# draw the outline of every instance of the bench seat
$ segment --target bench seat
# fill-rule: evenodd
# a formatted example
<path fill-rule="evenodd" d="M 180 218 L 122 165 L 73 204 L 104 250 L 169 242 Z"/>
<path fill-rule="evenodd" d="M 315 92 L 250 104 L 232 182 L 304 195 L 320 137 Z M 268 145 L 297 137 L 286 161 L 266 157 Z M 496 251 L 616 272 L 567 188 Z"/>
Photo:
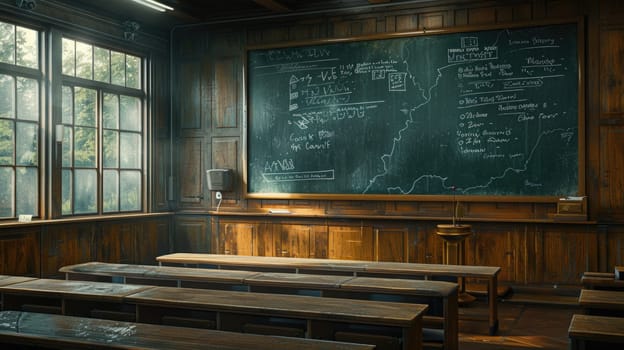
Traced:
<path fill-rule="evenodd" d="M 624 340 L 624 318 L 575 314 L 572 319 L 568 330 L 568 334 L 570 339 L 570 350 L 590 350 L 623 348 Z"/>
<path fill-rule="evenodd" d="M 317 340 L 233 333 L 229 332 L 116 321 L 69 316 L 13 311 L 1 311 L 0 316 L 0 345 L 24 346 L 60 349 L 166 349 L 176 350 L 183 349 L 229 349 L 288 350 L 296 349 L 303 350 L 369 350 L 375 347 L 371 345 L 321 341 Z"/>

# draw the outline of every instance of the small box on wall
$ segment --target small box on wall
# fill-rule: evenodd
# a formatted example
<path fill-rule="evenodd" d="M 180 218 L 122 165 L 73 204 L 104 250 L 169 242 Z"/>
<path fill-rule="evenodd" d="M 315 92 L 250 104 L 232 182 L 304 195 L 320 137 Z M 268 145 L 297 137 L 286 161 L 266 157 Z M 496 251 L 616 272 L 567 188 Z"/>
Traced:
<path fill-rule="evenodd" d="M 560 198 L 557 203 L 557 213 L 552 217 L 556 220 L 563 220 L 582 221 L 587 220 L 587 196 L 567 196 L 569 197 Z"/>
<path fill-rule="evenodd" d="M 232 180 L 233 174 L 232 169 L 210 169 L 206 171 L 207 185 L 209 191 L 230 191 L 232 187 Z"/>

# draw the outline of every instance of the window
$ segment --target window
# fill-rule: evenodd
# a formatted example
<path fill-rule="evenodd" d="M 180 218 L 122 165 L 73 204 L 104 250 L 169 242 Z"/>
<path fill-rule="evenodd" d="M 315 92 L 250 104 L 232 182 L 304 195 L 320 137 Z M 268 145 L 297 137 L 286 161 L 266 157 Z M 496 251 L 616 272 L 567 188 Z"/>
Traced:
<path fill-rule="evenodd" d="M 7 23 L 0 22 L 0 219 L 14 218 L 22 214 L 39 215 L 39 163 L 40 159 L 39 140 L 39 128 L 41 117 L 40 94 L 42 75 L 40 71 L 39 54 L 39 31 Z"/>
<path fill-rule="evenodd" d="M 64 75 L 62 91 L 63 156 L 62 167 L 62 215 L 69 215 L 141 211 L 144 193 L 143 179 L 144 175 L 143 143 L 144 139 L 143 114 L 144 96 L 141 80 L 141 58 L 128 54 L 65 38 L 62 42 L 63 47 L 62 70 Z"/>

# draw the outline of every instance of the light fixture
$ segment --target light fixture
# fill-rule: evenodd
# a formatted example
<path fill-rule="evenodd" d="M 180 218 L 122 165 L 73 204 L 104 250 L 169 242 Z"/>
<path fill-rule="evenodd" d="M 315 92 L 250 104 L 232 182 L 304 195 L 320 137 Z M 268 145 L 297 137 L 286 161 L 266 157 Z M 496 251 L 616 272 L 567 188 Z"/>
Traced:
<path fill-rule="evenodd" d="M 167 10 L 173 11 L 173 8 L 169 6 L 153 0 L 131 0 L 137 3 L 161 12 L 165 12 Z"/>

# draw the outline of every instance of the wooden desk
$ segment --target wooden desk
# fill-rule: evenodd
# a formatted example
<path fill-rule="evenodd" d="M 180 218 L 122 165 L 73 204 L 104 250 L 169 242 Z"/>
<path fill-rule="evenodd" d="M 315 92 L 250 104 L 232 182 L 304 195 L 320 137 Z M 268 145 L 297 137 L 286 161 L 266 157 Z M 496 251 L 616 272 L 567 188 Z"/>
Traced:
<path fill-rule="evenodd" d="M 624 344 L 624 318 L 587 315 L 573 315 L 568 331 L 570 342 L 570 350 L 577 350 L 608 349 L 620 348 L 623 346 L 615 344 Z"/>
<path fill-rule="evenodd" d="M 126 301 L 137 306 L 137 322 L 156 322 L 164 316 L 176 316 L 188 314 L 189 310 L 206 312 L 205 316 L 213 316 L 218 329 L 232 331 L 244 331 L 245 327 L 270 324 L 271 320 L 291 320 L 290 324 L 303 325 L 306 338 L 334 340 L 337 333 L 347 334 L 358 333 L 357 328 L 352 328 L 353 325 L 369 326 L 364 332 L 360 331 L 360 336 L 365 336 L 367 332 L 379 329 L 384 333 L 396 329 L 401 339 L 402 349 L 422 349 L 422 317 L 427 308 L 427 305 L 328 298 L 323 298 L 289 295 L 184 288 L 154 287 L 125 297 Z"/>
<path fill-rule="evenodd" d="M 620 280 L 615 278 L 615 273 L 588 272 L 585 272 L 582 277 L 581 280 L 584 289 L 590 289 L 615 290 L 620 290 L 624 291 L 624 280 Z"/>
<path fill-rule="evenodd" d="M 84 318 L 80 317 L 13 311 L 2 311 L 0 315 L 0 345 L 41 347 L 57 349 L 169 349 L 173 350 L 186 349 L 235 349 L 286 350 L 298 349 L 305 350 L 361 350 L 374 349 L 372 345 L 331 342 L 307 339 L 267 336 L 157 325 Z"/>
<path fill-rule="evenodd" d="M 297 273 L 309 271 L 314 272 L 343 273 L 350 274 L 354 276 L 403 277 L 423 277 L 428 278 L 438 276 L 464 277 L 484 279 L 488 281 L 488 289 L 487 293 L 489 308 L 489 332 L 492 336 L 497 333 L 499 324 L 497 299 L 498 283 L 497 279 L 501 267 L 485 266 L 400 263 L 349 260 L 294 258 L 209 254 L 187 253 L 176 253 L 157 257 L 158 264 L 176 264 L 188 266 L 213 266 L 217 268 L 228 267 L 243 267 L 248 270 L 261 269 L 274 269 L 281 271 L 287 270 Z"/>
<path fill-rule="evenodd" d="M 135 311 L 133 307 L 129 307 L 123 304 L 124 298 L 128 295 L 154 287 L 148 286 L 119 284 L 98 282 L 70 281 L 47 279 L 34 279 L 23 282 L 0 286 L 3 302 L 3 310 L 30 311 L 89 317 L 99 316 L 106 318 L 114 318 L 124 320 L 135 320 Z"/>
<path fill-rule="evenodd" d="M 4 275 L 0 275 L 0 286 L 4 286 L 9 285 L 16 283 L 19 283 L 36 279 L 37 278 L 31 277 L 12 276 Z"/>
<path fill-rule="evenodd" d="M 589 314 L 611 315 L 612 316 L 624 314 L 624 291 L 596 290 L 582 289 L 579 298 L 579 305 Z"/>
<path fill-rule="evenodd" d="M 338 275 L 281 273 L 265 272 L 253 272 L 237 270 L 203 269 L 180 267 L 135 265 L 127 269 L 120 264 L 114 264 L 98 262 L 89 262 L 81 264 L 65 266 L 59 270 L 65 273 L 67 279 L 84 279 L 91 280 L 95 277 L 101 280 L 141 283 L 148 283 L 152 285 L 172 285 L 172 280 L 176 286 L 183 287 L 238 290 L 256 292 L 307 295 L 372 300 L 379 299 L 413 303 L 429 304 L 429 309 L 423 319 L 425 330 L 423 339 L 427 346 L 442 346 L 447 350 L 458 350 L 458 318 L 457 301 L 458 287 L 456 283 L 405 279 L 392 279 L 369 277 L 358 277 Z"/>

